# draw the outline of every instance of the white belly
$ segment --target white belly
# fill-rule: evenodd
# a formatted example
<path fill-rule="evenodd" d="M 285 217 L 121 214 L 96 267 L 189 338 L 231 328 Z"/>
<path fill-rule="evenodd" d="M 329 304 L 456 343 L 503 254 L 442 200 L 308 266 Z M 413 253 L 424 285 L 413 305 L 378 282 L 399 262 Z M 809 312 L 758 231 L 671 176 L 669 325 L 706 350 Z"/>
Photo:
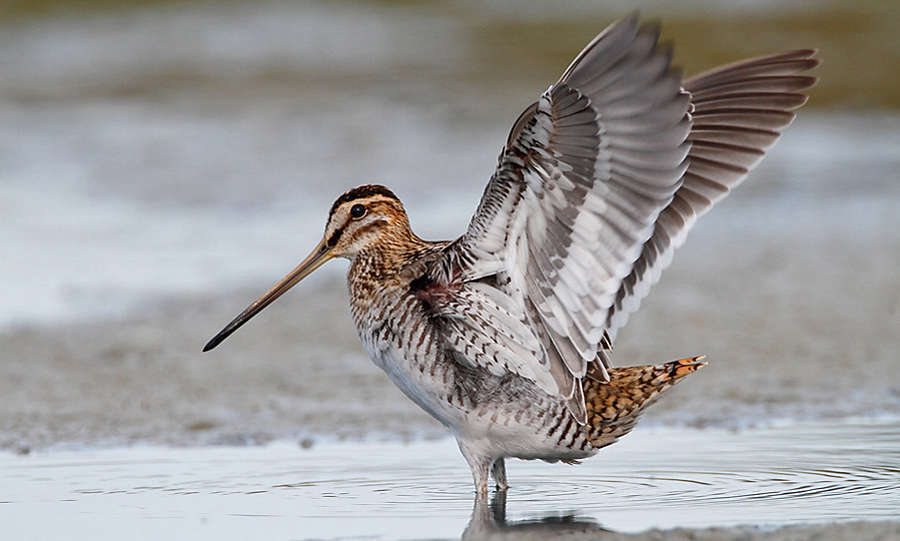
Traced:
<path fill-rule="evenodd" d="M 569 449 L 559 445 L 557 436 L 547 436 L 548 428 L 558 421 L 551 414 L 566 415 L 565 406 L 536 387 L 517 378 L 501 385 L 498 378 L 489 374 L 462 370 L 457 361 L 442 357 L 443 353 L 433 348 L 430 353 L 408 346 L 420 342 L 417 335 L 404 336 L 402 340 L 398 338 L 399 330 L 371 325 L 372 333 L 360 332 L 360 338 L 371 359 L 407 397 L 448 428 L 461 443 L 478 449 L 479 454 L 530 459 L 569 460 L 584 458 L 593 454 L 593 450 Z M 421 332 L 435 332 L 428 323 Z M 483 376 L 485 381 L 471 381 Z"/>

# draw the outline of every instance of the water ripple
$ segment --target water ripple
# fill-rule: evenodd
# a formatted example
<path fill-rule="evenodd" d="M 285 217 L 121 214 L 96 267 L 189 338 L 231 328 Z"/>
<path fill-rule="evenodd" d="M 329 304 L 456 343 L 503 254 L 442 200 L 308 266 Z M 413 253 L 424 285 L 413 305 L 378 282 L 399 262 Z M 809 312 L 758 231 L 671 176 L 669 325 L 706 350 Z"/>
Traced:
<path fill-rule="evenodd" d="M 473 509 L 470 475 L 452 440 L 416 443 L 328 444 L 304 450 L 285 442 L 264 447 L 175 449 L 142 448 L 0 456 L 0 482 L 6 489 L 0 522 L 37 523 L 50 508 L 66 521 L 101 517 L 125 530 L 141 519 L 162 516 L 189 524 L 198 517 L 229 517 L 229 521 L 265 517 L 310 536 L 331 537 L 335 534 L 394 537 L 398 530 L 411 537 L 457 536 L 462 532 L 506 531 L 514 524 L 545 534 L 555 528 L 596 533 L 601 526 L 622 531 L 638 531 L 653 527 L 698 527 L 749 524 L 777 525 L 808 522 L 897 519 L 900 497 L 900 465 L 898 451 L 900 422 L 810 424 L 733 432 L 714 430 L 640 430 L 579 466 L 512 461 L 508 464 L 512 487 L 501 509 Z"/>

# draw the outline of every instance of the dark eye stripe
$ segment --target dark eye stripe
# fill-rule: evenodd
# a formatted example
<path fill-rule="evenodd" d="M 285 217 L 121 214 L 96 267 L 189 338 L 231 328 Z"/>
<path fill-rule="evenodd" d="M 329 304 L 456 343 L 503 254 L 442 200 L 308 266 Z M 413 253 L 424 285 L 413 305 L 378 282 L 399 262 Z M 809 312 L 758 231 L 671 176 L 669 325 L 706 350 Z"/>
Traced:
<path fill-rule="evenodd" d="M 337 242 L 341 236 L 344 230 L 340 228 L 332 234 L 329 238 L 326 243 L 328 247 L 332 247 L 336 245 Z"/>

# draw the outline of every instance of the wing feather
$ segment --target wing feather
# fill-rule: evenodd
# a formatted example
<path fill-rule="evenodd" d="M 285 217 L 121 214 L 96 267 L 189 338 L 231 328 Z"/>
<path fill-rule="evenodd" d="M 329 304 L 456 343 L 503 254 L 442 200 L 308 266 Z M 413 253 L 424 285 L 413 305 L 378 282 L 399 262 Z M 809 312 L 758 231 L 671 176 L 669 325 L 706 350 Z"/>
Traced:
<path fill-rule="evenodd" d="M 433 278 L 465 285 L 488 279 L 521 308 L 516 313 L 542 347 L 525 365 L 544 367 L 553 384 L 538 383 L 547 391 L 573 401 L 573 413 L 584 412 L 577 384 L 595 358 L 600 344 L 608 342 L 604 326 L 622 280 L 629 274 L 644 245 L 651 236 L 658 214 L 670 203 L 687 167 L 690 100 L 682 85 L 680 73 L 670 67 L 671 50 L 657 45 L 659 30 L 654 26 L 641 26 L 635 15 L 611 26 L 588 45 L 558 80 L 516 121 L 497 168 L 466 234 L 455 243 Z M 487 362 L 478 348 L 470 348 L 477 362 Z M 516 373 L 531 378 L 530 368 L 520 367 Z M 510 340 L 510 336 L 502 332 L 497 340 Z"/>
<path fill-rule="evenodd" d="M 744 180 L 749 172 L 764 156 L 794 118 L 794 111 L 803 105 L 807 98 L 802 92 L 810 88 L 817 79 L 801 73 L 818 66 L 815 50 L 805 49 L 760 57 L 734 63 L 700 74 L 685 81 L 685 87 L 691 94 L 694 122 L 690 135 L 689 166 L 684 176 L 683 183 L 670 204 L 659 216 L 653 235 L 647 242 L 631 274 L 623 281 L 610 314 L 608 330 L 612 338 L 627 321 L 628 315 L 636 310 L 653 285 L 659 280 L 661 272 L 671 263 L 673 253 L 683 242 L 697 219 Z"/>
<path fill-rule="evenodd" d="M 467 232 L 445 250 L 443 258 L 431 271 L 430 279 L 458 293 L 435 309 L 447 322 L 447 342 L 458 360 L 500 374 L 512 373 L 532 380 L 545 391 L 566 401 L 577 421 L 584 422 L 585 412 L 580 383 L 590 363 L 599 360 L 592 377 L 607 378 L 608 354 L 617 331 L 645 297 L 697 218 L 742 181 L 790 122 L 815 78 L 798 74 L 817 65 L 813 50 L 792 51 L 730 64 L 682 81 L 681 73 L 671 67 L 671 49 L 658 45 L 659 28 L 640 24 L 635 14 L 610 26 L 588 44 L 553 85 L 517 119 Z"/>

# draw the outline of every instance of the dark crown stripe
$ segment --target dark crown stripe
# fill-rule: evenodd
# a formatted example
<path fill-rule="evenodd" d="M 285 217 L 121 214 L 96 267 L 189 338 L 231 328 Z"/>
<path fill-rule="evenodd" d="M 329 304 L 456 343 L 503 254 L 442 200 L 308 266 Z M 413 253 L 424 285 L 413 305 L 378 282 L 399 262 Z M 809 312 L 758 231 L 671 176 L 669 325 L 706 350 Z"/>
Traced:
<path fill-rule="evenodd" d="M 329 213 L 329 217 L 343 204 L 348 202 L 373 196 L 374 195 L 381 195 L 399 201 L 396 195 L 386 187 L 379 185 L 364 185 L 352 189 L 340 196 L 334 203 Z"/>

